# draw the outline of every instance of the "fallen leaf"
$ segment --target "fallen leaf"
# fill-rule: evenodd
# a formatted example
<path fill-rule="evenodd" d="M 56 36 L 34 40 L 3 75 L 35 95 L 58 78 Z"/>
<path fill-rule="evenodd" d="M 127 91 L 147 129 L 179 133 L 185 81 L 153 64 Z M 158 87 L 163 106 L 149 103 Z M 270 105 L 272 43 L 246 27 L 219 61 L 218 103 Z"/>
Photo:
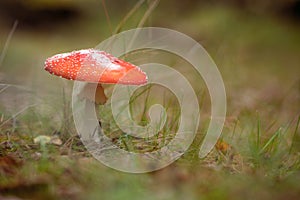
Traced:
<path fill-rule="evenodd" d="M 7 156 L 0 157 L 0 174 L 14 174 L 19 167 L 20 167 L 22 163 L 14 157 L 10 155 L 5 155 Z"/>
<path fill-rule="evenodd" d="M 58 136 L 55 136 L 51 137 L 50 143 L 58 146 L 61 146 L 63 142 L 62 141 Z"/>
<path fill-rule="evenodd" d="M 229 144 L 224 141 L 225 140 L 219 139 L 221 140 L 218 140 L 215 146 L 217 150 L 221 151 L 222 153 L 226 154 L 230 149 L 231 148 Z"/>

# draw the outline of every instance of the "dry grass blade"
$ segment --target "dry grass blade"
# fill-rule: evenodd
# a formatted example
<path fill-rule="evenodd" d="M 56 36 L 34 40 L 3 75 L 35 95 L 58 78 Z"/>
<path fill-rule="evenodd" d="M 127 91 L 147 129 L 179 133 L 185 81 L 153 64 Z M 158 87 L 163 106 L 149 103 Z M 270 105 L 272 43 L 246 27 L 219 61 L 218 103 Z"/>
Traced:
<path fill-rule="evenodd" d="M 18 22 L 16 19 L 11 30 L 6 41 L 0 57 L 0 66 L 1 66 L 7 51 L 9 44 L 14 33 L 17 27 L 18 23 Z"/>
<path fill-rule="evenodd" d="M 108 13 L 105 0 L 100 1 L 102 2 L 102 6 L 103 6 L 106 18 L 110 31 L 111 34 L 113 34 L 111 24 L 110 18 Z"/>
<path fill-rule="evenodd" d="M 133 7 L 125 16 L 117 26 L 114 32 L 112 33 L 115 34 L 119 33 L 124 24 L 128 21 L 128 20 L 141 6 L 145 1 L 146 0 L 141 0 L 137 2 Z"/>
<path fill-rule="evenodd" d="M 4 87 L 0 89 L 0 93 L 4 92 L 4 91 L 10 87 L 14 87 L 27 92 L 33 93 L 31 89 L 29 88 L 18 85 L 4 83 L 0 83 L 0 87 L 2 86 Z"/>
<path fill-rule="evenodd" d="M 137 24 L 137 28 L 139 28 L 143 27 L 143 26 L 150 15 L 157 6 L 160 0 L 154 0 L 149 6 L 145 13 L 141 19 L 138 25 Z M 140 30 L 137 29 L 134 34 L 128 46 L 128 49 L 130 49 L 132 45 L 133 41 L 135 41 L 136 38 L 139 33 Z"/>
<path fill-rule="evenodd" d="M 11 120 L 14 119 L 19 115 L 29 109 L 38 105 L 39 104 L 31 104 L 33 105 L 29 105 L 24 108 L 13 115 L 11 115 L 13 116 L 9 118 L 5 121 L 0 124 L 0 128 Z"/>
<path fill-rule="evenodd" d="M 138 28 L 144 27 L 143 26 L 148 18 L 149 18 L 150 15 L 157 6 L 160 0 L 154 0 L 149 6 L 149 7 L 142 18 L 141 19 L 137 27 Z"/>
<path fill-rule="evenodd" d="M 5 85 L 4 87 L 0 89 L 0 94 L 6 90 L 8 87 L 9 89 L 9 85 Z"/>

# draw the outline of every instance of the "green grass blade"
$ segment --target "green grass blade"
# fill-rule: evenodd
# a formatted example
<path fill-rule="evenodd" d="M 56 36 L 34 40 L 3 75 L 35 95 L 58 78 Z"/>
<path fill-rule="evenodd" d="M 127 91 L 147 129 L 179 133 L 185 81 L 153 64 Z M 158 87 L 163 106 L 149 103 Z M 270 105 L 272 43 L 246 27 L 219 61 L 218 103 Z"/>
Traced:
<path fill-rule="evenodd" d="M 271 138 L 270 138 L 259 152 L 259 154 L 261 154 L 274 142 L 277 137 L 279 137 L 279 136 L 281 133 L 281 128 L 279 128 Z"/>
<path fill-rule="evenodd" d="M 295 141 L 297 136 L 297 132 L 299 127 L 300 121 L 300 116 L 299 114 L 295 129 L 292 140 L 292 143 L 289 150 L 289 154 L 291 154 L 291 152 L 294 146 Z"/>
<path fill-rule="evenodd" d="M 259 148 L 260 143 L 261 131 L 261 125 L 259 116 L 258 115 L 257 127 L 257 131 L 256 146 L 258 150 Z"/>

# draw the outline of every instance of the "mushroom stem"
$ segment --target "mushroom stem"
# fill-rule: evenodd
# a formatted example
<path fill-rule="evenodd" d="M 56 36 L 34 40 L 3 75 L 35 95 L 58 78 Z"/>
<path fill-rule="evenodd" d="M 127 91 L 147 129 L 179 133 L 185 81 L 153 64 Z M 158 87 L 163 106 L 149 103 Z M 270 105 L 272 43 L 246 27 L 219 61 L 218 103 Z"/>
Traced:
<path fill-rule="evenodd" d="M 81 99 L 88 100 L 93 103 L 95 103 L 95 106 L 100 104 L 101 105 L 105 104 L 106 103 L 108 98 L 106 96 L 104 92 L 104 89 L 100 83 L 96 85 L 96 92 L 95 89 L 95 83 L 86 83 L 83 89 L 82 89 L 78 95 Z M 98 122 L 99 122 L 100 127 L 102 127 L 100 119 Z"/>
<path fill-rule="evenodd" d="M 84 87 L 83 89 L 78 95 L 80 98 L 89 100 L 98 104 L 102 105 L 106 103 L 108 98 L 106 96 L 104 92 L 104 89 L 101 84 L 97 84 L 96 93 L 95 90 L 95 83 L 87 83 Z"/>

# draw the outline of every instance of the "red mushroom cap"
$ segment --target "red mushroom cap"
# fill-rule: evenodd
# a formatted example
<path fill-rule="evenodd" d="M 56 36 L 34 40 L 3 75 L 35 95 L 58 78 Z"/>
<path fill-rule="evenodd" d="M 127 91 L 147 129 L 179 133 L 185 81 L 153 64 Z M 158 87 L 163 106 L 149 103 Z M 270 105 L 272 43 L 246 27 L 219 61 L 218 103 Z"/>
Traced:
<path fill-rule="evenodd" d="M 136 85 L 143 84 L 147 82 L 147 77 L 145 73 L 138 67 L 132 64 L 117 58 L 105 52 L 94 49 L 87 49 L 83 50 L 74 51 L 69 53 L 64 53 L 55 55 L 49 58 L 45 62 L 45 70 L 52 74 L 71 80 L 76 80 L 89 82 L 102 83 L 112 83 L 129 84 Z"/>

